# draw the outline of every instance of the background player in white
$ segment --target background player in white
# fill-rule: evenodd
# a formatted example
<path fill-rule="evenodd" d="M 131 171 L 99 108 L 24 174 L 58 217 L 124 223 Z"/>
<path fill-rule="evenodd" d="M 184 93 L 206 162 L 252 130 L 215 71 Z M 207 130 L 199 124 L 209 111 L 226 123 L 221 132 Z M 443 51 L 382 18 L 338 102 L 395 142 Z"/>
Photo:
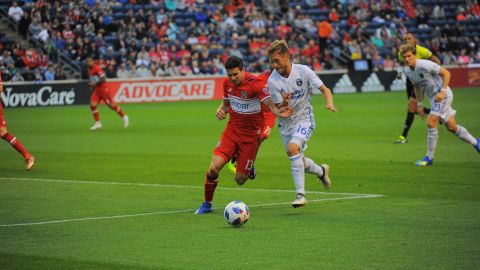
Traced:
<path fill-rule="evenodd" d="M 427 120 L 428 133 L 427 142 L 427 155 L 422 159 L 416 162 L 416 166 L 427 166 L 433 164 L 434 154 L 438 139 L 438 131 L 437 127 L 440 122 L 445 125 L 448 130 L 456 135 L 464 141 L 472 145 L 480 154 L 480 139 L 474 137 L 463 127 L 457 124 L 455 120 L 456 111 L 451 106 L 453 99 L 453 94 L 448 85 L 450 80 L 451 75 L 449 71 L 435 63 L 427 60 L 417 59 L 415 49 L 412 45 L 402 45 L 400 51 L 405 60 L 407 67 L 404 68 L 404 72 L 411 81 L 414 86 L 418 104 L 418 114 L 422 119 L 426 118 L 423 109 L 422 102 L 424 93 L 429 100 L 431 106 L 431 110 Z"/>
<path fill-rule="evenodd" d="M 289 48 L 285 40 L 276 40 L 270 46 L 267 51 L 271 66 L 275 69 L 269 77 L 268 84 L 273 101 L 281 107 L 287 105 L 293 109 L 293 115 L 288 118 L 279 118 L 278 125 L 284 146 L 291 162 L 291 169 L 294 182 L 296 189 L 296 198 L 292 204 L 294 208 L 304 206 L 307 202 L 305 195 L 305 172 L 315 174 L 322 182 L 325 188 L 329 188 L 331 184 L 328 174 L 330 167 L 326 164 L 318 165 L 310 158 L 304 157 L 303 152 L 306 148 L 306 143 L 310 138 L 315 128 L 315 124 L 313 112 L 313 108 L 311 104 L 311 94 L 314 89 L 320 89 L 326 102 L 326 109 L 336 112 L 331 92 L 311 69 L 304 65 L 291 63 L 290 58 Z"/>

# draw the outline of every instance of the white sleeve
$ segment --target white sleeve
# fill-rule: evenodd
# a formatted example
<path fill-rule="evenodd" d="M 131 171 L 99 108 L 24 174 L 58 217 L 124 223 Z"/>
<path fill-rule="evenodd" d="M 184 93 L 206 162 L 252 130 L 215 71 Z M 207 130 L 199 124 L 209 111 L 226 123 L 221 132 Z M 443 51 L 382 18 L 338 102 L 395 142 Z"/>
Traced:
<path fill-rule="evenodd" d="M 424 63 L 424 66 L 430 73 L 435 74 L 439 74 L 440 72 L 440 65 L 437 64 L 432 61 L 426 60 L 422 63 Z"/>
<path fill-rule="evenodd" d="M 319 89 L 323 84 L 323 82 L 321 80 L 313 70 L 306 66 L 304 66 L 303 70 L 310 89 L 310 90 Z"/>
<path fill-rule="evenodd" d="M 274 80 L 271 75 L 267 82 L 270 93 L 271 96 L 274 103 L 277 104 L 281 103 L 283 100 L 283 98 L 275 84 Z"/>

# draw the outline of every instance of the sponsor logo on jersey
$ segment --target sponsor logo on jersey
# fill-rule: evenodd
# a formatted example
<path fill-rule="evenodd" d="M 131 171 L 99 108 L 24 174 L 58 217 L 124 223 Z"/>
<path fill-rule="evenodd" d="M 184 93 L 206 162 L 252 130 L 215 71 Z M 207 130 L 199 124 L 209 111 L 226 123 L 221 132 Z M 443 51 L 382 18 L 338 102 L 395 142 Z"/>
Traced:
<path fill-rule="evenodd" d="M 300 99 L 301 98 L 305 95 L 305 91 L 302 89 L 298 89 L 294 91 L 293 90 L 291 97 L 292 100 Z"/>
<path fill-rule="evenodd" d="M 49 106 L 66 105 L 70 105 L 74 103 L 75 99 L 75 92 L 73 88 L 69 90 L 61 91 L 53 91 L 52 86 L 43 86 L 38 91 L 31 93 L 12 93 L 13 88 L 7 87 L 1 94 L 1 98 L 6 107 L 22 107 Z"/>
<path fill-rule="evenodd" d="M 247 92 L 245 91 L 241 91 L 241 97 L 246 99 L 248 96 Z"/>
<path fill-rule="evenodd" d="M 381 82 L 380 82 L 376 73 L 371 73 L 371 74 L 363 84 L 361 88 L 361 91 L 364 92 L 378 92 L 385 91 L 385 88 Z"/>
<path fill-rule="evenodd" d="M 232 95 L 229 95 L 229 99 L 231 107 L 233 111 L 242 114 L 253 114 L 261 112 L 261 109 L 260 102 L 257 98 L 245 99 L 240 98 Z"/>

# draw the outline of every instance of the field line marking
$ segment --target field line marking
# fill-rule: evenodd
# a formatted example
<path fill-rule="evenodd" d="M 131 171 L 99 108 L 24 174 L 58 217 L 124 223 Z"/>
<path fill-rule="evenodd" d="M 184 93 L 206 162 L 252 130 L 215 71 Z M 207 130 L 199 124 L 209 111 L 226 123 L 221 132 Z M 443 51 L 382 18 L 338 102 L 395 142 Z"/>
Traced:
<path fill-rule="evenodd" d="M 69 219 L 55 220 L 35 222 L 22 223 L 8 224 L 0 224 L 0 227 L 14 227 L 27 226 L 42 225 L 63 223 L 72 222 L 88 221 L 99 220 L 116 219 L 136 217 L 155 215 L 170 214 L 189 212 L 193 213 L 197 209 L 184 209 L 182 210 L 162 211 L 142 213 L 133 214 L 129 214 L 109 216 L 94 217 L 76 218 Z M 356 196 L 333 198 L 329 198 L 313 200 L 309 200 L 309 203 L 315 202 L 328 201 L 340 200 L 355 199 L 360 199 L 375 198 L 382 197 L 382 195 L 366 195 L 364 196 Z M 250 208 L 256 208 L 268 206 L 273 206 L 291 204 L 291 202 L 282 202 L 278 203 L 273 203 L 259 204 L 250 206 Z"/>
<path fill-rule="evenodd" d="M 179 185 L 163 184 L 141 183 L 119 182 L 109 182 L 91 181 L 75 180 L 53 179 L 27 178 L 0 177 L 0 180 L 26 181 L 43 182 L 65 183 L 80 184 L 110 185 L 135 186 L 148 187 L 171 188 L 183 188 L 202 189 L 205 187 L 198 185 L 200 186 Z M 217 187 L 217 189 L 224 190 L 235 190 L 250 191 L 273 192 L 281 192 L 294 193 L 294 190 L 285 190 L 267 189 L 257 188 L 223 187 Z M 308 191 L 309 194 L 344 195 L 367 196 L 384 196 L 380 194 L 370 194 L 350 193 L 332 192 L 312 191 Z"/>

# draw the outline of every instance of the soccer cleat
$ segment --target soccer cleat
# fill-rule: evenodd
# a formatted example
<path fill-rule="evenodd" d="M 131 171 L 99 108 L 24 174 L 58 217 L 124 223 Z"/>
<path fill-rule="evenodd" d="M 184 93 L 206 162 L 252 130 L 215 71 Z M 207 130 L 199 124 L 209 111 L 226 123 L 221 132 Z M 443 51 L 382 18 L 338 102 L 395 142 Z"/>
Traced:
<path fill-rule="evenodd" d="M 427 156 L 426 155 L 423 159 L 419 160 L 415 163 L 418 166 L 428 166 L 433 164 L 433 159 L 431 159 Z"/>
<path fill-rule="evenodd" d="M 307 201 L 304 195 L 305 194 L 299 193 L 296 194 L 296 198 L 292 203 L 292 207 L 296 208 L 304 206 L 307 204 Z"/>
<path fill-rule="evenodd" d="M 329 166 L 326 164 L 322 164 L 321 166 L 324 172 L 322 176 L 318 176 L 319 179 L 322 183 L 325 189 L 329 189 L 331 185 L 331 181 L 328 174 L 329 174 Z"/>
<path fill-rule="evenodd" d="M 124 128 L 127 128 L 129 125 L 129 117 L 126 115 L 125 114 L 122 118 L 124 126 Z"/>
<path fill-rule="evenodd" d="M 30 156 L 29 158 L 25 159 L 25 166 L 26 170 L 30 171 L 30 169 L 31 171 L 33 167 L 35 163 L 35 161 L 34 156 Z"/>
<path fill-rule="evenodd" d="M 480 153 L 480 138 L 475 139 L 477 140 L 477 144 L 475 145 L 474 146 L 474 147 L 477 151 L 478 152 Z"/>
<path fill-rule="evenodd" d="M 404 144 L 408 142 L 408 139 L 405 137 L 401 135 L 400 135 L 398 139 L 395 141 L 394 140 L 394 144 Z"/>
<path fill-rule="evenodd" d="M 253 180 L 254 178 L 255 180 L 256 175 L 256 171 L 255 167 L 252 166 L 252 167 L 249 174 L 249 179 Z"/>
<path fill-rule="evenodd" d="M 203 202 L 200 207 L 200 208 L 197 209 L 194 214 L 202 214 L 211 213 L 213 211 L 212 204 L 211 202 Z"/>
<path fill-rule="evenodd" d="M 227 166 L 229 170 L 232 174 L 236 174 L 236 160 L 237 159 L 233 158 L 227 163 Z"/>
<path fill-rule="evenodd" d="M 98 122 L 94 122 L 96 123 L 91 127 L 90 128 L 91 131 L 94 131 L 99 129 L 103 127 L 102 126 L 101 122 L 97 121 Z"/>

